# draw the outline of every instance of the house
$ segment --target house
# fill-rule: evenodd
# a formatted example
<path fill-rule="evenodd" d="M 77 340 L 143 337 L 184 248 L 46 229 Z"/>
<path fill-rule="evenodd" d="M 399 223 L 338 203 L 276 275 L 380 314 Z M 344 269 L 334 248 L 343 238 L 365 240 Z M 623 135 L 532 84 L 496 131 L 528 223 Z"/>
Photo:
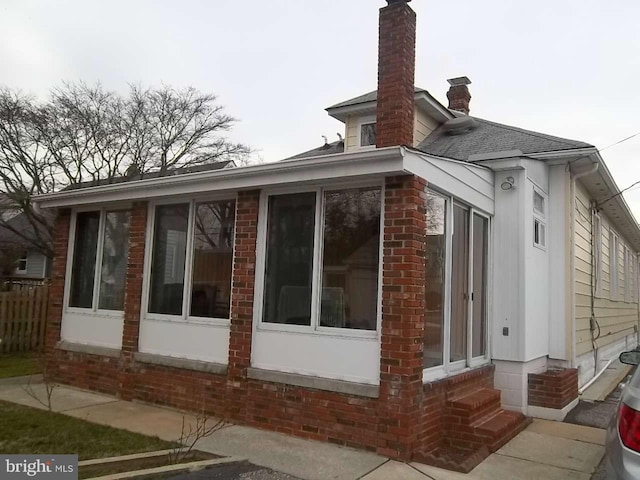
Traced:
<path fill-rule="evenodd" d="M 561 419 L 577 401 L 578 391 L 616 353 L 637 343 L 638 310 L 637 253 L 640 249 L 640 230 L 595 146 L 494 123 L 468 115 L 471 98 L 466 77 L 451 79 L 448 108 L 414 85 L 415 15 L 406 0 L 390 0 L 380 11 L 379 77 L 377 91 L 329 107 L 328 113 L 346 124 L 344 139 L 276 163 L 100 185 L 37 197 L 41 207 L 57 210 L 55 250 L 47 334 L 47 353 L 52 374 L 60 382 L 139 400 L 194 410 L 203 409 L 232 421 L 284 433 L 357 447 L 400 459 L 412 459 L 466 471 L 526 427 L 527 415 Z"/>
<path fill-rule="evenodd" d="M 33 236 L 34 227 L 28 220 L 25 214 L 10 208 L 0 211 L 9 228 L 0 228 L 0 265 L 3 270 L 0 274 L 15 279 L 41 280 L 48 277 L 51 267 L 51 260 L 39 249 L 25 241 L 25 235 L 28 239 Z M 20 231 L 22 235 L 15 233 Z"/>

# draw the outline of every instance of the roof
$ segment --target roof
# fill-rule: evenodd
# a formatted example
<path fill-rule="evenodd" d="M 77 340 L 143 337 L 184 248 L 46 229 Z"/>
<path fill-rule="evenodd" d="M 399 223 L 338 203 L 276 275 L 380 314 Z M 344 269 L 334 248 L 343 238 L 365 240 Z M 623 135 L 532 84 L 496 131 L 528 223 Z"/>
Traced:
<path fill-rule="evenodd" d="M 145 174 L 136 173 L 113 178 L 104 179 L 100 179 L 96 181 L 88 181 L 70 185 L 63 190 L 65 191 L 83 188 L 114 184 L 137 180 L 158 178 L 202 172 L 220 170 L 233 163 L 233 161 L 229 160 L 227 161 L 218 162 L 207 164 L 187 167 L 183 167 L 169 170 L 163 175 L 158 171 L 143 173 Z"/>
<path fill-rule="evenodd" d="M 475 128 L 467 130 L 462 133 L 448 131 L 443 125 L 437 128 L 418 145 L 417 149 L 433 155 L 459 160 L 467 161 L 471 155 L 517 150 L 525 154 L 559 151 L 592 147 L 593 146 L 584 142 L 567 139 L 497 123 L 482 119 L 472 117 L 475 121 Z"/>
<path fill-rule="evenodd" d="M 375 102 L 377 99 L 377 90 L 350 99 L 336 104 L 329 107 L 325 110 L 328 110 L 351 106 L 360 104 L 364 103 Z M 415 93 L 428 93 L 428 91 L 419 87 L 415 87 Z"/>
<path fill-rule="evenodd" d="M 344 152 L 344 140 L 340 140 L 331 143 L 327 143 L 317 148 L 315 148 L 287 158 L 284 160 L 289 160 L 307 158 L 328 155 Z"/>

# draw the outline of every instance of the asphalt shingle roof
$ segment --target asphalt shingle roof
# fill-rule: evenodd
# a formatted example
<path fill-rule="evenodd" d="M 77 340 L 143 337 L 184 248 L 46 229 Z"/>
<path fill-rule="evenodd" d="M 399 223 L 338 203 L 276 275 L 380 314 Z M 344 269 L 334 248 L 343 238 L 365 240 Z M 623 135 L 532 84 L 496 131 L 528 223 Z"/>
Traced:
<path fill-rule="evenodd" d="M 519 150 L 524 154 L 537 153 L 593 147 L 585 142 L 566 139 L 485 120 L 474 117 L 476 127 L 459 134 L 453 134 L 441 126 L 435 130 L 418 145 L 417 149 L 433 155 L 467 161 L 470 155 L 499 152 L 514 150 Z"/>
<path fill-rule="evenodd" d="M 335 142 L 325 144 L 320 147 L 309 150 L 293 156 L 286 159 L 287 160 L 307 158 L 335 154 L 344 152 L 344 140 L 340 140 Z"/>
<path fill-rule="evenodd" d="M 356 105 L 364 103 L 373 102 L 377 101 L 377 90 L 368 93 L 336 104 L 327 108 L 326 110 L 329 110 L 344 107 Z M 426 90 L 415 86 L 415 93 L 428 93 Z"/>

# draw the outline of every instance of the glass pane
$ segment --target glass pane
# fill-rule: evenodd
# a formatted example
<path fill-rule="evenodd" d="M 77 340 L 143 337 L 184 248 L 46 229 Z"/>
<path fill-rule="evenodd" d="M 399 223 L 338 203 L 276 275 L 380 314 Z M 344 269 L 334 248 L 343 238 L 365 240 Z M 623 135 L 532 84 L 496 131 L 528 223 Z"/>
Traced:
<path fill-rule="evenodd" d="M 321 326 L 368 330 L 375 330 L 377 326 L 378 285 L 379 263 L 381 192 L 380 188 L 366 188 L 325 193 L 324 213 L 325 219 L 322 275 Z"/>
<path fill-rule="evenodd" d="M 453 210 L 454 222 L 453 226 L 452 249 L 451 307 L 450 358 L 452 362 L 467 359 L 467 333 L 468 311 L 468 253 L 469 231 L 469 218 L 468 211 L 459 205 L 454 205 Z"/>
<path fill-rule="evenodd" d="M 130 212 L 120 211 L 118 212 L 107 212 L 105 216 L 105 226 L 102 259 L 102 264 L 100 276 L 99 309 L 112 310 L 124 310 L 124 294 L 126 270 L 128 257 L 129 229 Z"/>
<path fill-rule="evenodd" d="M 487 336 L 486 327 L 486 312 L 487 308 L 486 301 L 487 286 L 488 230 L 488 219 L 475 214 L 473 216 L 473 305 L 472 328 L 472 357 L 478 357 L 486 355 L 486 340 Z"/>
<path fill-rule="evenodd" d="M 268 214 L 264 305 L 263 322 L 304 325 L 310 325 L 311 311 L 311 297 L 316 199 L 316 193 L 304 193 L 273 196 L 269 197 Z"/>
<path fill-rule="evenodd" d="M 76 223 L 75 239 L 69 305 L 73 307 L 89 308 L 93 308 L 93 298 L 99 225 L 100 219 L 100 212 L 82 212 L 77 214 Z"/>
<path fill-rule="evenodd" d="M 197 204 L 195 212 L 195 223 L 193 253 L 193 270 L 190 315 L 196 317 L 223 318 L 228 320 L 230 313 L 231 281 L 233 259 L 233 240 L 235 216 L 235 201 L 220 201 Z"/>
<path fill-rule="evenodd" d="M 424 367 L 428 368 L 443 365 L 444 326 L 445 271 L 446 261 L 446 199 L 432 193 L 427 193 L 426 208 L 427 224 L 425 269 L 426 267 L 425 312 L 424 353 Z"/>
<path fill-rule="evenodd" d="M 155 228 L 153 246 L 153 252 L 149 309 L 149 313 L 156 313 L 178 315 L 182 315 L 186 247 L 189 207 L 188 203 L 179 205 L 157 206 L 155 214 Z"/>
<path fill-rule="evenodd" d="M 371 146 L 376 144 L 376 123 L 369 123 L 361 125 L 361 146 Z"/>

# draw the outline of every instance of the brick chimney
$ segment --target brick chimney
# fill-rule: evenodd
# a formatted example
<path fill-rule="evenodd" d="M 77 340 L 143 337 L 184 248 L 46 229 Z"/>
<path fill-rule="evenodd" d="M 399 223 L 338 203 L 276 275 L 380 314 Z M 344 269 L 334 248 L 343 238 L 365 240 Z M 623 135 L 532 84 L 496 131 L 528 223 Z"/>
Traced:
<path fill-rule="evenodd" d="M 414 100 L 415 54 L 416 32 L 416 14 L 408 5 L 409 0 L 387 0 L 388 5 L 380 9 L 379 20 L 379 47 L 376 134 L 376 144 L 377 148 L 402 145 L 413 146 L 414 116 L 415 105 Z"/>
<path fill-rule="evenodd" d="M 468 115 L 470 111 L 469 105 L 470 103 L 471 97 L 468 87 L 471 82 L 467 76 L 447 80 L 450 85 L 450 89 L 447 93 L 447 97 L 449 101 L 449 109 L 458 111 Z"/>

